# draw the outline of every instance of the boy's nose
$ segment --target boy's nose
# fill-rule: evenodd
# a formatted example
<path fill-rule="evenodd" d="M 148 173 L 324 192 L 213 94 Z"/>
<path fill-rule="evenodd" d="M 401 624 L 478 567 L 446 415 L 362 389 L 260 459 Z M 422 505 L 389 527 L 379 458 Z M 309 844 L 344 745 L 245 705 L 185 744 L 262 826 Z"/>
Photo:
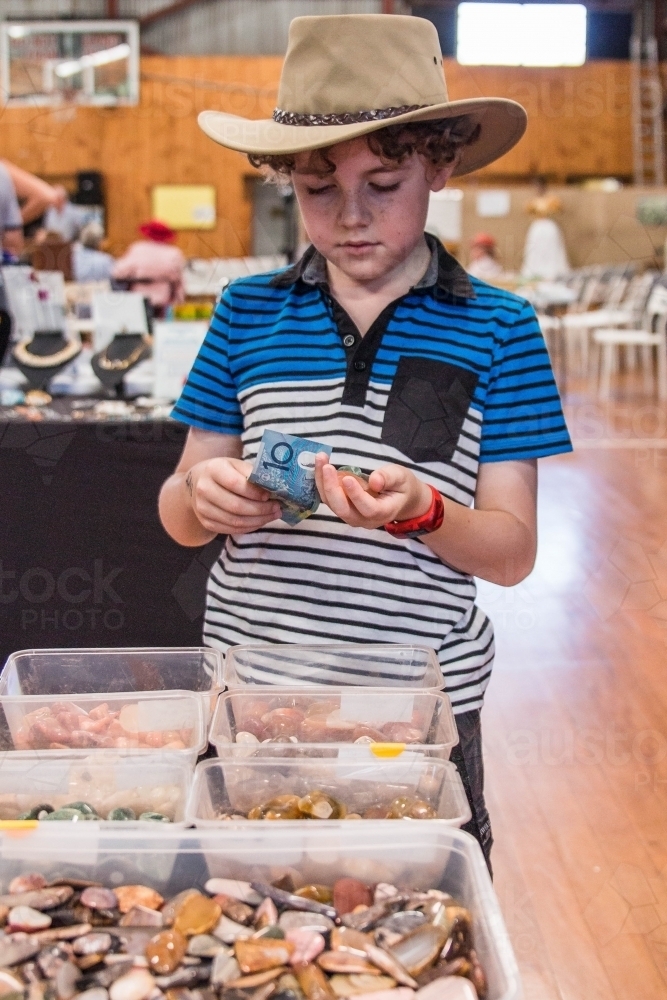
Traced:
<path fill-rule="evenodd" d="M 366 225 L 370 220 L 370 213 L 362 198 L 359 193 L 355 192 L 344 193 L 339 217 L 342 225 L 349 228 L 359 225 Z"/>

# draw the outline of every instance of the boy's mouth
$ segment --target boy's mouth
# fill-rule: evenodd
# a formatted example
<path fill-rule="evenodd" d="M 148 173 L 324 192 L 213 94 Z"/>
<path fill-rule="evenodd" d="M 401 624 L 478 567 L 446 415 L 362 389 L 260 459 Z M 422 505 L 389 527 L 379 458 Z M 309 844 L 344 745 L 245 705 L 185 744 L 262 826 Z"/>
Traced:
<path fill-rule="evenodd" d="M 348 241 L 340 245 L 343 249 L 350 253 L 361 255 L 370 251 L 380 244 L 368 241 Z"/>

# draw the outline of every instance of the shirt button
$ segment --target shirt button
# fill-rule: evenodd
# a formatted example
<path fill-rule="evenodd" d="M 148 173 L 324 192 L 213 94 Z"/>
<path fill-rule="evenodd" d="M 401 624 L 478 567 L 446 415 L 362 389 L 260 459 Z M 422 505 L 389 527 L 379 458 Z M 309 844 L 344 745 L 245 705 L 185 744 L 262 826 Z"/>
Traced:
<path fill-rule="evenodd" d="M 355 338 L 354 335 L 348 334 L 343 339 L 344 346 L 348 348 L 353 346 L 355 342 Z"/>
<path fill-rule="evenodd" d="M 354 369 L 359 372 L 364 371 L 366 367 L 366 363 L 363 361 L 359 360 L 359 361 L 354 362 Z"/>

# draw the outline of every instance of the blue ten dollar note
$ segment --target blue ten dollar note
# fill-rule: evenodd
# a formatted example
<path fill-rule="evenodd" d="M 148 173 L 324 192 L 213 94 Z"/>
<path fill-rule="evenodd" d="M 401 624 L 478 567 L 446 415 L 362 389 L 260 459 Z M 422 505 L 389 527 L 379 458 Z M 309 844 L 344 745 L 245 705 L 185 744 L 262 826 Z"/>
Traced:
<path fill-rule="evenodd" d="M 271 430 L 264 430 L 259 449 L 249 481 L 267 490 L 280 504 L 282 511 L 281 520 L 293 525 L 310 516 L 319 506 L 320 498 L 315 481 L 315 457 L 318 452 L 323 452 L 330 456 L 332 451 L 331 446 Z"/>

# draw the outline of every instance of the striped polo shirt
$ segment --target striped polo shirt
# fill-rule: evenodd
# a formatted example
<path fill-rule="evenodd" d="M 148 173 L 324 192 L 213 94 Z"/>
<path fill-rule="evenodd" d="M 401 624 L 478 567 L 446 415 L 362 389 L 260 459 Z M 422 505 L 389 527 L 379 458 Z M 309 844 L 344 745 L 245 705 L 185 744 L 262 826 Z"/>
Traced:
<path fill-rule="evenodd" d="M 524 299 L 471 278 L 434 238 L 428 237 L 431 262 L 421 282 L 385 308 L 362 338 L 350 317 L 328 291 L 325 260 L 311 247 L 297 264 L 286 270 L 237 280 L 224 290 L 205 340 L 172 415 L 191 426 L 241 437 L 244 459 L 254 461 L 264 429 L 271 428 L 331 445 L 333 464 L 359 466 L 365 474 L 388 463 L 400 463 L 456 503 L 473 504 L 479 463 L 529 459 L 569 451 L 571 446 L 549 360 L 533 309 Z M 244 643 L 418 643 L 436 650 L 456 712 L 480 707 L 490 675 L 494 651 L 492 623 L 476 605 L 474 579 L 442 562 L 421 540 L 396 540 L 382 529 L 368 530 L 348 526 L 322 504 L 314 515 L 292 527 L 278 520 L 253 533 L 228 539 L 209 579 L 203 641 L 222 649 Z"/>

